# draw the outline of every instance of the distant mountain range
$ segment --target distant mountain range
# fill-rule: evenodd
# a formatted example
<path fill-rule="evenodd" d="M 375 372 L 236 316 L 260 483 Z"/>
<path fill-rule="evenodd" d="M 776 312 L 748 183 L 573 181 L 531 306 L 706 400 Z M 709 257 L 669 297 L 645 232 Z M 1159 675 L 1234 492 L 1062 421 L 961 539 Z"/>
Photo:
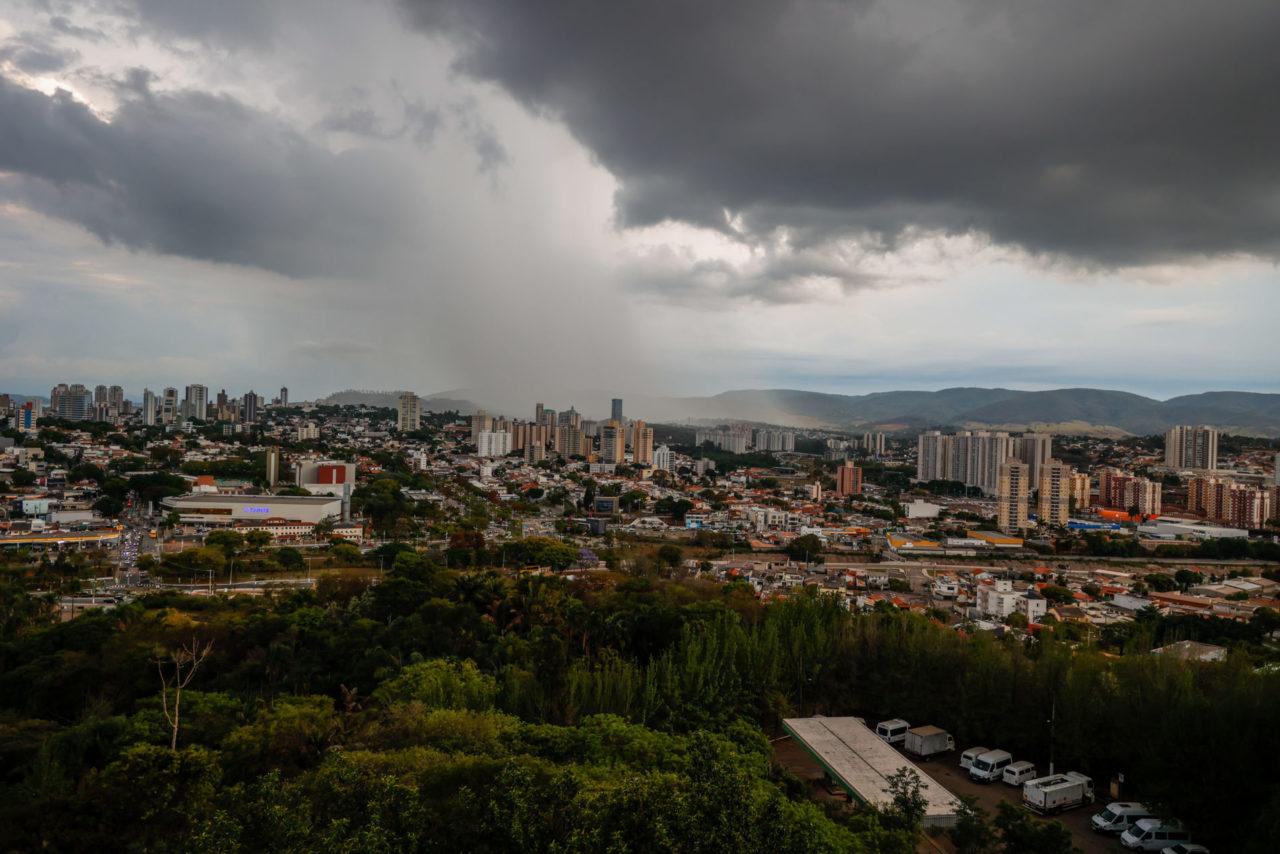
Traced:
<path fill-rule="evenodd" d="M 1280 394 L 1221 391 L 1181 396 L 1163 402 L 1128 392 L 1082 388 L 1030 391 L 995 388 L 962 387 L 931 391 L 898 391 L 846 395 L 783 389 L 729 391 L 709 397 L 673 397 L 625 395 L 627 414 L 654 422 L 703 422 L 746 421 L 808 428 L 914 430 L 935 427 L 968 428 L 1044 429 L 1062 433 L 1113 435 L 1159 433 L 1176 424 L 1208 424 L 1236 434 L 1280 437 Z M 509 415 L 532 414 L 534 399 L 518 394 L 467 389 L 426 396 L 427 410 L 472 412 L 479 406 Z M 395 406 L 399 392 L 343 391 L 325 398 L 326 403 Z M 582 408 L 585 417 L 606 417 L 607 396 L 602 392 L 579 392 L 576 399 L 597 402 L 597 409 Z"/>

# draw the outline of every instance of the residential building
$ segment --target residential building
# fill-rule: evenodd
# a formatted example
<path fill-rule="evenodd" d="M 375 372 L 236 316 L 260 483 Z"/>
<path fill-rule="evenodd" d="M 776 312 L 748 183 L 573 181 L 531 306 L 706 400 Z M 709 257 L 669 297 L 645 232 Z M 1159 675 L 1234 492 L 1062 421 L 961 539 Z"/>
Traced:
<path fill-rule="evenodd" d="M 935 431 L 927 431 L 918 438 L 917 481 L 952 480 L 981 489 L 984 493 L 995 494 L 998 487 L 1000 464 L 1014 456 L 1014 440 L 1008 433 L 993 431 L 963 431 L 954 435 L 945 435 Z"/>
<path fill-rule="evenodd" d="M 185 395 L 180 408 L 180 413 L 182 417 L 202 420 L 206 418 L 208 403 L 208 388 L 202 385 L 188 385 L 185 390 Z"/>
<path fill-rule="evenodd" d="M 174 423 L 178 416 L 179 405 L 178 396 L 178 390 L 174 387 L 166 387 L 162 393 L 159 412 L 161 423 L 166 425 Z"/>
<path fill-rule="evenodd" d="M 836 496 L 843 497 L 862 494 L 862 469 L 848 459 L 837 469 L 836 482 Z"/>
<path fill-rule="evenodd" d="M 265 458 L 265 478 L 269 488 L 274 488 L 278 482 L 281 456 L 280 448 L 277 446 L 267 447 Z"/>
<path fill-rule="evenodd" d="M 479 409 L 470 417 L 470 440 L 473 444 L 478 442 L 479 434 L 485 432 L 491 432 L 493 428 L 493 418 L 483 409 Z"/>
<path fill-rule="evenodd" d="M 625 463 L 625 429 L 618 419 L 611 419 L 601 427 L 600 436 L 600 449 L 601 461 L 605 463 Z M 620 409 L 621 400 L 616 401 Z"/>
<path fill-rule="evenodd" d="M 885 456 L 886 439 L 884 432 L 867 432 L 863 434 L 861 448 L 869 455 L 877 458 Z"/>
<path fill-rule="evenodd" d="M 1207 475 L 1193 477 L 1188 483 L 1187 510 L 1212 520 L 1247 529 L 1260 529 L 1273 514 L 1273 490 L 1235 482 L 1230 477 Z"/>
<path fill-rule="evenodd" d="M 1037 518 L 1039 525 L 1065 527 L 1069 519 L 1074 475 L 1074 471 L 1072 467 L 1054 459 L 1050 459 L 1039 466 L 1040 474 L 1038 482 L 1037 511 Z"/>
<path fill-rule="evenodd" d="M 1166 433 L 1165 450 L 1165 464 L 1171 468 L 1180 469 L 1217 469 L 1219 432 L 1215 429 L 1207 426 L 1195 426 L 1181 425 L 1172 428 Z"/>
<path fill-rule="evenodd" d="M 411 432 L 420 429 L 421 423 L 421 400 L 417 394 L 406 390 L 399 395 L 397 410 L 397 429 L 401 432 Z"/>
<path fill-rule="evenodd" d="M 1076 472 L 1072 474 L 1071 495 L 1072 503 L 1076 509 L 1083 509 L 1088 507 L 1092 504 L 1091 485 L 1091 479 L 1089 474 L 1084 472 Z"/>
<path fill-rule="evenodd" d="M 158 410 L 158 402 L 155 393 L 148 389 L 144 389 L 142 401 L 142 421 L 144 425 L 151 426 L 157 424 Z"/>
<path fill-rule="evenodd" d="M 1041 467 L 1049 462 L 1052 457 L 1052 435 L 1042 433 L 1026 433 L 1017 439 L 1017 455 L 1020 460 L 1028 465 L 1030 482 L 1037 484 L 1040 482 L 1040 473 Z"/>
<path fill-rule="evenodd" d="M 289 402 L 288 387 L 281 387 L 279 395 L 279 402 L 281 406 L 287 406 Z"/>
<path fill-rule="evenodd" d="M 653 440 L 654 433 L 653 429 L 647 426 L 643 420 L 636 419 L 631 426 L 632 446 L 632 458 L 635 465 L 652 466 L 654 453 Z"/>
<path fill-rule="evenodd" d="M 320 427 L 314 422 L 308 421 L 299 425 L 296 429 L 296 441 L 301 442 L 318 440 L 320 437 Z"/>
<path fill-rule="evenodd" d="M 89 420 L 93 418 L 95 414 L 94 394 L 81 384 L 60 384 L 51 391 L 50 414 L 58 418 L 75 421 Z"/>
<path fill-rule="evenodd" d="M 511 452 L 511 434 L 505 431 L 490 431 L 481 431 L 476 438 L 477 456 L 489 458 L 503 457 Z"/>
<path fill-rule="evenodd" d="M 998 466 L 997 509 L 997 523 L 1000 530 L 1008 533 L 1023 530 L 1029 527 L 1028 514 L 1030 491 L 1029 468 L 1026 463 L 1010 457 Z"/>
<path fill-rule="evenodd" d="M 661 445 L 654 451 L 653 458 L 653 469 L 671 472 L 673 466 L 671 449 L 666 445 Z"/>

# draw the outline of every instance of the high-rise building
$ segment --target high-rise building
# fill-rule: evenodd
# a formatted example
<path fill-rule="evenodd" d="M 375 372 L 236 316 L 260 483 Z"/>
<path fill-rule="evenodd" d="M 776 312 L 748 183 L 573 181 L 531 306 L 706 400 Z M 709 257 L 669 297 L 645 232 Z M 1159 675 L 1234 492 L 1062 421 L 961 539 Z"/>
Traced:
<path fill-rule="evenodd" d="M 886 438 L 884 432 L 867 432 L 863 434 L 861 446 L 864 451 L 869 455 L 875 457 L 883 457 L 885 453 Z"/>
<path fill-rule="evenodd" d="M 987 494 L 993 494 L 997 491 L 1000 465 L 1014 455 L 1013 440 L 1008 433 L 985 431 L 965 431 L 952 435 L 944 435 L 936 431 L 929 431 L 921 434 L 918 440 L 917 479 L 921 481 L 940 480 L 951 480 L 977 487 Z"/>
<path fill-rule="evenodd" d="M 615 398 L 611 400 L 611 420 L 618 422 L 620 424 L 624 422 L 623 411 L 623 400 L 619 398 Z"/>
<path fill-rule="evenodd" d="M 997 507 L 997 524 L 1000 529 L 1008 533 L 1024 530 L 1029 527 L 1028 514 L 1030 493 L 1029 468 L 1027 464 L 1015 458 L 1009 457 L 998 466 Z"/>
<path fill-rule="evenodd" d="M 245 394 L 243 401 L 243 419 L 246 424 L 250 424 L 255 423 L 258 419 L 259 397 L 252 389 Z"/>
<path fill-rule="evenodd" d="M 159 411 L 161 424 L 172 424 L 176 419 L 178 415 L 179 404 L 178 399 L 178 390 L 174 387 L 166 387 L 163 391 Z"/>
<path fill-rule="evenodd" d="M 224 388 L 218 392 L 216 399 L 216 406 L 220 412 L 228 407 L 229 403 L 228 396 Z"/>
<path fill-rule="evenodd" d="M 479 409 L 471 416 L 470 423 L 470 440 L 474 445 L 478 440 L 479 434 L 483 432 L 490 432 L 492 429 L 492 417 L 483 409 Z"/>
<path fill-rule="evenodd" d="M 420 429 L 421 421 L 421 400 L 416 393 L 407 391 L 400 394 L 398 401 L 397 414 L 397 428 L 402 432 L 410 432 Z"/>
<path fill-rule="evenodd" d="M 282 386 L 280 390 L 279 397 L 279 401 L 281 406 L 287 406 L 289 401 L 288 391 L 287 387 Z"/>
<path fill-rule="evenodd" d="M 754 431 L 753 438 L 753 443 L 757 451 L 795 452 L 795 433 L 791 431 L 770 430 L 761 428 Z"/>
<path fill-rule="evenodd" d="M 206 418 L 208 403 L 208 388 L 202 385 L 187 385 L 180 411 L 183 417 L 188 418 L 202 420 Z"/>
<path fill-rule="evenodd" d="M 647 466 L 652 464 L 654 452 L 653 441 L 654 433 L 653 429 L 647 426 L 643 420 L 636 419 L 631 426 L 633 460 L 634 464 Z"/>
<path fill-rule="evenodd" d="M 511 452 L 511 434 L 504 431 L 482 431 L 476 436 L 477 456 L 491 458 L 502 457 Z"/>
<path fill-rule="evenodd" d="M 1035 484 L 1039 484 L 1041 466 L 1047 464 L 1052 457 L 1052 435 L 1043 433 L 1026 433 L 1016 440 L 1017 455 L 1020 460 L 1028 464 L 1030 481 Z"/>
<path fill-rule="evenodd" d="M 1146 516 L 1160 514 L 1162 506 L 1161 483 L 1128 474 L 1118 469 L 1105 467 L 1098 470 L 1098 501 L 1099 505 L 1118 509 Z"/>
<path fill-rule="evenodd" d="M 104 406 L 108 404 L 108 386 L 101 384 L 95 386 L 93 402 L 95 407 L 100 406 Z"/>
<path fill-rule="evenodd" d="M 1037 514 L 1039 524 L 1047 526 L 1065 527 L 1069 519 L 1074 473 L 1073 467 L 1054 459 L 1050 459 L 1039 466 Z"/>
<path fill-rule="evenodd" d="M 1076 509 L 1083 509 L 1088 507 L 1092 504 L 1091 485 L 1091 479 L 1088 473 L 1082 472 L 1076 472 L 1072 474 L 1071 499 Z"/>
<path fill-rule="evenodd" d="M 836 479 L 837 486 L 836 491 L 837 496 L 844 497 L 862 494 L 862 469 L 854 464 L 851 460 L 847 460 L 838 468 Z"/>
<path fill-rule="evenodd" d="M 267 448 L 265 458 L 265 477 L 269 488 L 274 488 L 278 482 L 281 457 L 281 452 L 279 446 L 272 446 Z"/>
<path fill-rule="evenodd" d="M 124 396 L 123 388 L 118 385 L 111 385 L 108 390 L 108 405 L 116 415 L 122 415 L 125 413 L 126 403 Z"/>
<path fill-rule="evenodd" d="M 947 437 L 938 431 L 927 431 L 919 434 L 917 448 L 917 480 L 923 482 L 946 479 L 948 471 L 947 460 Z"/>
<path fill-rule="evenodd" d="M 544 404 L 540 401 L 535 404 L 535 414 L 534 423 L 539 425 L 544 423 Z"/>
<path fill-rule="evenodd" d="M 1165 464 L 1171 468 L 1180 469 L 1217 469 L 1219 431 L 1207 426 L 1178 425 L 1166 432 L 1165 447 Z"/>
<path fill-rule="evenodd" d="M 314 422 L 308 421 L 299 425 L 296 429 L 296 441 L 301 442 L 318 440 L 320 437 L 320 427 Z"/>
<path fill-rule="evenodd" d="M 1249 529 L 1261 528 L 1272 515 L 1273 490 L 1235 482 L 1230 477 L 1214 476 L 1192 477 L 1188 484 L 1187 510 L 1212 520 Z"/>
<path fill-rule="evenodd" d="M 653 469 L 672 472 L 672 453 L 670 449 L 667 445 L 662 445 L 655 449 L 653 457 Z"/>
<path fill-rule="evenodd" d="M 51 413 L 57 418 L 76 421 L 89 420 L 95 417 L 94 394 L 81 384 L 59 384 L 51 394 Z"/>
<path fill-rule="evenodd" d="M 616 464 L 625 462 L 625 429 L 619 420 L 611 419 L 601 427 L 600 436 L 600 453 L 602 462 Z M 621 401 L 615 401 L 620 407 Z"/>
<path fill-rule="evenodd" d="M 156 424 L 157 420 L 158 410 L 156 395 L 149 389 L 144 389 L 142 401 L 142 421 L 144 425 L 150 426 Z"/>
<path fill-rule="evenodd" d="M 39 419 L 39 411 L 34 401 L 27 401 L 15 408 L 11 417 L 12 427 L 20 432 L 27 433 L 36 432 Z"/>

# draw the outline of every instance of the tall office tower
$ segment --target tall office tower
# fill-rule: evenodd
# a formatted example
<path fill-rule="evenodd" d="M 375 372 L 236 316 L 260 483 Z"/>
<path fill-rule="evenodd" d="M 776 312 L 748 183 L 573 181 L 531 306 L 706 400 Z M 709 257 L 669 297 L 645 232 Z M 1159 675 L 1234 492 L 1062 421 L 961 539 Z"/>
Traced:
<path fill-rule="evenodd" d="M 195 384 L 186 386 L 185 395 L 182 405 L 182 414 L 187 418 L 202 420 L 206 419 L 208 406 L 208 388 L 202 385 Z"/>
<path fill-rule="evenodd" d="M 111 385 L 108 390 L 108 405 L 114 410 L 116 414 L 123 414 L 126 409 L 123 388 L 118 385 Z"/>
<path fill-rule="evenodd" d="M 672 453 L 670 449 L 667 445 L 662 445 L 655 449 L 653 457 L 653 469 L 672 472 Z"/>
<path fill-rule="evenodd" d="M 504 431 L 483 431 L 477 435 L 477 456 L 490 458 L 503 457 L 511 451 L 511 434 Z"/>
<path fill-rule="evenodd" d="M 611 420 L 618 422 L 619 424 L 623 423 L 623 400 L 618 398 L 611 399 Z"/>
<path fill-rule="evenodd" d="M 61 404 L 62 397 L 69 392 L 69 386 L 63 382 L 51 388 L 50 397 L 49 411 L 52 415 L 56 415 Z"/>
<path fill-rule="evenodd" d="M 176 388 L 172 387 L 166 387 L 162 393 L 159 412 L 161 424 L 170 424 L 174 422 L 178 414 L 178 392 Z"/>
<path fill-rule="evenodd" d="M 543 402 L 539 401 L 535 405 L 535 413 L 534 424 L 542 424 L 544 416 L 544 406 Z"/>
<path fill-rule="evenodd" d="M 1085 472 L 1076 472 L 1072 474 L 1071 498 L 1075 508 L 1080 509 L 1088 508 L 1092 504 L 1091 487 L 1091 480 L 1089 474 Z"/>
<path fill-rule="evenodd" d="M 252 389 L 244 395 L 243 402 L 244 415 L 243 419 L 246 424 L 250 424 L 258 421 L 258 413 L 259 399 L 257 394 Z"/>
<path fill-rule="evenodd" d="M 631 427 L 632 443 L 632 458 L 634 463 L 638 465 L 651 465 L 653 461 L 654 450 L 653 443 L 654 431 L 641 420 L 637 419 Z"/>
<path fill-rule="evenodd" d="M 95 407 L 108 404 L 108 386 L 100 384 L 96 386 L 95 385 L 93 402 Z"/>
<path fill-rule="evenodd" d="M 836 492 L 837 496 L 844 497 L 862 494 L 862 469 L 854 464 L 851 460 L 847 460 L 838 468 L 836 480 L 837 485 Z"/>
<path fill-rule="evenodd" d="M 1040 465 L 1040 477 L 1038 483 L 1037 516 L 1039 524 L 1049 526 L 1065 527 L 1068 521 L 1071 506 L 1074 471 L 1072 467 L 1052 458 Z"/>
<path fill-rule="evenodd" d="M 940 431 L 928 431 L 920 434 L 917 447 L 917 480 L 923 482 L 948 479 L 948 464 L 947 453 L 950 437 L 944 436 Z"/>
<path fill-rule="evenodd" d="M 1030 489 L 1028 465 L 1010 456 L 998 468 L 997 508 L 998 526 L 1003 532 L 1014 532 L 1029 528 L 1028 515 Z"/>
<path fill-rule="evenodd" d="M 1035 433 L 1026 433 L 1017 440 L 1017 457 L 1023 462 L 1028 464 L 1031 483 L 1039 484 L 1041 466 L 1045 465 L 1052 457 L 1052 438 L 1051 434 Z"/>
<path fill-rule="evenodd" d="M 149 389 L 144 389 L 142 401 L 142 421 L 144 425 L 150 426 L 156 424 L 158 412 L 156 395 Z"/>
<path fill-rule="evenodd" d="M 59 385 L 58 389 L 57 406 L 51 406 L 51 410 L 56 417 L 68 420 L 89 420 L 95 417 L 95 407 L 93 393 L 81 384 L 73 384 L 69 386 Z"/>
<path fill-rule="evenodd" d="M 279 401 L 281 406 L 288 406 L 288 391 L 287 387 L 282 386 L 280 390 L 279 397 Z"/>
<path fill-rule="evenodd" d="M 484 409 L 479 409 L 471 416 L 470 423 L 470 440 L 473 444 L 477 442 L 479 434 L 483 432 L 490 432 L 492 429 L 492 419 Z"/>
<path fill-rule="evenodd" d="M 409 432 L 419 430 L 421 425 L 421 400 L 416 393 L 407 391 L 400 394 L 398 401 L 397 414 L 397 428 L 402 432 Z"/>
<path fill-rule="evenodd" d="M 280 448 L 276 446 L 267 447 L 265 458 L 265 470 L 266 480 L 269 488 L 274 488 L 278 481 L 280 466 L 281 455 Z"/>
<path fill-rule="evenodd" d="M 625 459 L 625 429 L 617 419 L 611 419 L 601 427 L 600 436 L 600 445 L 601 461 L 605 463 L 623 463 Z"/>
<path fill-rule="evenodd" d="M 1219 431 L 1207 426 L 1178 425 L 1166 432 L 1165 462 L 1168 467 L 1180 469 L 1217 469 Z"/>

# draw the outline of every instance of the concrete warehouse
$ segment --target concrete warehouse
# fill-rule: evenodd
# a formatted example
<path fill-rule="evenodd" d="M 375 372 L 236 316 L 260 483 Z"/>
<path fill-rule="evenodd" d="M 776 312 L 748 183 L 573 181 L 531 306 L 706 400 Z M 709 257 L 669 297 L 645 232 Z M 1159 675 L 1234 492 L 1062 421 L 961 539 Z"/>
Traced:
<path fill-rule="evenodd" d="M 216 525 L 229 525 L 246 522 L 255 523 L 276 520 L 313 525 L 327 518 L 338 520 L 342 517 L 342 498 L 323 496 L 229 495 L 198 493 L 166 498 L 160 502 L 165 509 L 177 512 L 184 523 Z"/>
<path fill-rule="evenodd" d="M 927 800 L 924 821 L 925 827 L 950 827 L 955 824 L 959 802 L 953 794 L 879 737 L 857 717 L 816 717 L 785 719 L 782 726 L 827 773 L 830 777 L 856 799 L 873 807 L 882 808 L 892 805 L 892 796 L 889 792 L 888 779 L 903 768 L 909 768 L 919 775 L 921 795 Z"/>

